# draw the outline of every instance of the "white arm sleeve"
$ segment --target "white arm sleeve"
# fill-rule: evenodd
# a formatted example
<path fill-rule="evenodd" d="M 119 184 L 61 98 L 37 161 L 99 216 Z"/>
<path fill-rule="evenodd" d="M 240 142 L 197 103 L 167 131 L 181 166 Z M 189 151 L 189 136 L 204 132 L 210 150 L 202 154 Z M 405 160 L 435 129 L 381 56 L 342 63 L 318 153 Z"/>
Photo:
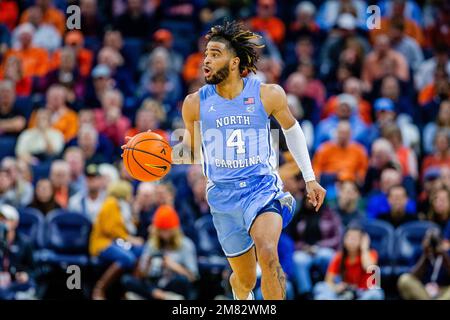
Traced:
<path fill-rule="evenodd" d="M 295 161 L 299 167 L 302 173 L 305 182 L 307 182 L 315 180 L 315 176 L 312 167 L 304 134 L 298 122 L 291 127 L 292 128 L 282 130 L 286 139 L 287 146 L 293 157 Z"/>

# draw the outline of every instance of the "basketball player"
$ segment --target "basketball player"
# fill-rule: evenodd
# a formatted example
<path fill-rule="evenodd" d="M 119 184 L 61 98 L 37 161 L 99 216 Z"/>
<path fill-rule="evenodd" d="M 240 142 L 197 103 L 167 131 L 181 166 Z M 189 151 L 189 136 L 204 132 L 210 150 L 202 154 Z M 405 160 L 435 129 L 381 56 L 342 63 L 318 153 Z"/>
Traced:
<path fill-rule="evenodd" d="M 250 72 L 255 72 L 258 57 L 254 40 L 260 37 L 235 22 L 227 22 L 223 25 L 213 27 L 206 36 L 208 41 L 203 64 L 203 69 L 206 85 L 185 98 L 182 108 L 182 114 L 186 129 L 182 143 L 174 147 L 173 163 L 181 163 L 186 157 L 185 152 L 189 152 L 190 160 L 194 160 L 196 137 L 201 137 L 203 170 L 208 179 L 206 194 L 220 243 L 233 271 L 230 280 L 235 300 L 253 300 L 253 292 L 256 282 L 256 265 L 258 260 L 262 273 L 262 295 L 267 300 L 285 299 L 285 275 L 279 263 L 277 248 L 281 230 L 291 221 L 295 207 L 295 200 L 290 194 L 282 191 L 282 183 L 274 167 L 274 151 L 271 146 L 270 121 L 272 115 L 281 125 L 289 150 L 301 170 L 306 183 L 307 197 L 317 211 L 323 203 L 326 191 L 315 180 L 303 132 L 298 123 L 289 111 L 285 91 L 278 85 L 261 83 L 257 80 L 243 77 Z M 184 155 L 178 158 L 180 152 Z"/>

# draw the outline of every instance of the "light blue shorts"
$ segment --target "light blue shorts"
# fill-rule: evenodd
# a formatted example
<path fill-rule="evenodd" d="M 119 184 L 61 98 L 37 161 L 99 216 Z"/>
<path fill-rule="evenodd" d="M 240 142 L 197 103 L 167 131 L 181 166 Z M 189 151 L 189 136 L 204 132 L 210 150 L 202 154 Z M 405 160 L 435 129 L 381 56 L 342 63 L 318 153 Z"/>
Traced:
<path fill-rule="evenodd" d="M 257 176 L 244 180 L 234 182 L 220 183 L 209 183 L 207 189 L 206 195 L 211 211 L 215 228 L 217 232 L 219 241 L 226 256 L 229 257 L 236 257 L 245 253 L 253 247 L 254 243 L 249 233 L 253 223 L 258 215 L 264 212 L 274 212 L 280 214 L 283 220 L 283 229 L 292 220 L 296 204 L 294 198 L 287 192 L 283 192 L 280 186 L 280 178 L 276 175 L 267 175 L 263 176 Z"/>

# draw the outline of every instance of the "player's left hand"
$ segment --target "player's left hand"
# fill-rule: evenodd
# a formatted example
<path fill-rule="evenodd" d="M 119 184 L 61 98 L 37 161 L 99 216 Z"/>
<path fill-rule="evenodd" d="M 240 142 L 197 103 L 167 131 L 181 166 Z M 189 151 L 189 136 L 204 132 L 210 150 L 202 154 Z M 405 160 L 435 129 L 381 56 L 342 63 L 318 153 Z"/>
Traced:
<path fill-rule="evenodd" d="M 317 181 L 313 180 L 306 183 L 307 198 L 315 209 L 316 212 L 318 212 L 324 201 L 326 193 L 326 191 Z"/>

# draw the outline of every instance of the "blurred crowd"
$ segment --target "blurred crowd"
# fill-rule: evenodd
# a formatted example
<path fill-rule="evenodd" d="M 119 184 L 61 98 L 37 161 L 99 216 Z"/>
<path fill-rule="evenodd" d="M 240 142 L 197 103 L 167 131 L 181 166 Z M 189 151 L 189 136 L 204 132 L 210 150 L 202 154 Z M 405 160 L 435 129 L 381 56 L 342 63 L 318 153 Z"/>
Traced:
<path fill-rule="evenodd" d="M 325 299 L 450 299 L 450 147 L 450 2 L 443 0 L 190 0 L 0 0 L 0 263 L 0 299 L 48 298 L 52 272 L 70 263 L 69 254 L 89 255 L 88 270 L 94 270 L 86 298 L 103 299 L 113 295 L 134 299 L 230 298 L 229 269 L 218 245 L 205 196 L 206 180 L 199 165 L 173 167 L 168 176 L 158 183 L 139 183 L 128 176 L 120 157 L 123 138 L 150 129 L 168 139 L 175 129 L 182 128 L 181 105 L 184 97 L 204 85 L 201 67 L 205 45 L 204 34 L 214 25 L 235 18 L 263 37 L 257 73 L 248 75 L 264 82 L 280 84 L 286 91 L 290 109 L 304 130 L 316 177 L 327 190 L 326 202 L 317 215 L 305 200 L 305 185 L 280 133 L 280 173 L 286 188 L 298 201 L 297 215 L 280 239 L 279 255 L 288 280 L 288 298 Z M 76 252 L 55 240 L 52 225 L 73 214 L 83 216 L 89 226 L 84 252 Z M 385 250 L 384 240 L 391 231 L 412 246 L 410 257 L 398 268 L 399 249 Z M 67 30 L 66 20 L 77 21 L 65 8 L 74 4 L 81 8 L 80 29 Z M 25 232 L 25 217 L 33 216 L 47 227 L 36 235 Z M 371 287 L 368 266 L 382 264 L 381 286 Z M 376 21 L 367 10 L 368 5 L 377 5 L 382 18 Z M 66 237 L 79 238 L 68 225 Z M 407 232 L 416 235 L 415 251 Z M 376 235 L 375 228 L 386 231 Z"/>

